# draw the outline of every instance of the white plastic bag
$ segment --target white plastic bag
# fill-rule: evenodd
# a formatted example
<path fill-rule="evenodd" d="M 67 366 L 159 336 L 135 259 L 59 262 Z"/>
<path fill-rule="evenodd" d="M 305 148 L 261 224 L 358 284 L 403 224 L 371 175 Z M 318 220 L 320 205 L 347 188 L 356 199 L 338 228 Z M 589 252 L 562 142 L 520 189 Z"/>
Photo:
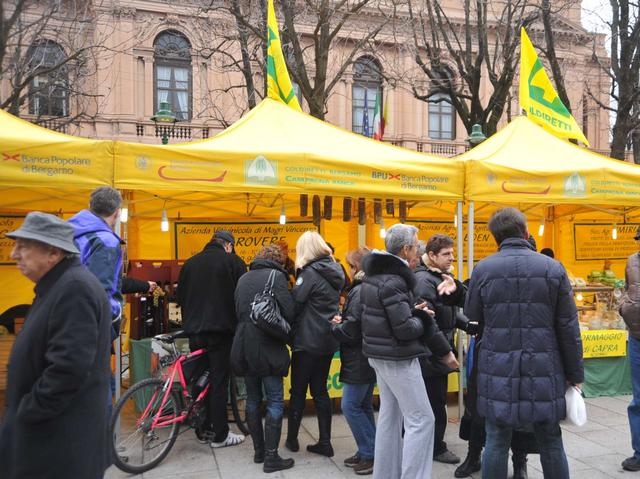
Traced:
<path fill-rule="evenodd" d="M 568 423 L 577 426 L 583 426 L 587 421 L 587 417 L 586 406 L 580 390 L 574 386 L 568 386 L 565 397 L 566 403 L 566 419 Z"/>

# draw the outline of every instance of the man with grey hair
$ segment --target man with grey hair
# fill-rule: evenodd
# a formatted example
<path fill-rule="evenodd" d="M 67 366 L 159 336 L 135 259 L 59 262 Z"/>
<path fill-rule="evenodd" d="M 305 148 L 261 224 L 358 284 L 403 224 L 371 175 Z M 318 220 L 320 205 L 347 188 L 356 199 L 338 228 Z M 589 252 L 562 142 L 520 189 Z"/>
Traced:
<path fill-rule="evenodd" d="M 77 256 L 78 250 L 73 242 L 73 227 L 56 216 L 38 212 L 28 213 L 22 227 L 5 235 L 16 240 L 11 255 L 21 273 L 35 283 L 35 298 L 20 334 L 16 338 L 9 361 L 6 397 L 6 409 L 0 431 L 0 476 L 7 479 L 28 478 L 102 478 L 108 463 L 108 422 L 103 402 L 109 388 L 109 334 L 111 315 L 108 299 L 98 280 L 82 266 Z"/>
<path fill-rule="evenodd" d="M 375 443 L 374 478 L 385 479 L 430 478 L 433 460 L 434 416 L 430 406 L 422 376 L 418 358 L 426 354 L 425 341 L 433 353 L 443 358 L 444 363 L 455 370 L 459 366 L 445 337 L 439 332 L 435 322 L 426 308 L 426 303 L 416 304 L 413 293 L 416 283 L 415 276 L 409 265 L 415 262 L 418 248 L 417 227 L 397 223 L 388 230 L 385 240 L 386 251 L 375 250 L 363 259 L 362 266 L 365 276 L 361 291 L 363 352 L 376 372 L 381 404 Z M 451 283 L 443 283 L 442 293 L 450 293 Z M 404 445 L 402 435 L 404 425 Z"/>
<path fill-rule="evenodd" d="M 115 340 L 119 333 L 123 305 L 122 288 L 122 246 L 123 242 L 113 229 L 120 213 L 122 198 L 119 191 L 109 186 L 96 188 L 90 195 L 89 209 L 81 211 L 67 221 L 74 227 L 74 240 L 80 253 L 80 261 L 99 281 L 109 298 L 112 322 L 111 333 L 111 341 Z M 112 398 L 115 393 L 115 377 L 111 375 L 111 393 L 107 397 L 107 408 L 110 417 L 112 406 Z"/>
<path fill-rule="evenodd" d="M 121 316 L 122 308 L 122 295 L 121 291 L 122 273 L 122 241 L 117 234 L 113 231 L 121 208 L 122 198 L 118 190 L 105 185 L 94 190 L 90 196 L 89 208 L 81 211 L 68 220 L 74 228 L 74 240 L 80 252 L 80 260 L 98 279 L 103 286 L 110 300 L 112 317 L 115 321 Z M 114 332 L 117 332 L 118 328 L 116 323 Z"/>

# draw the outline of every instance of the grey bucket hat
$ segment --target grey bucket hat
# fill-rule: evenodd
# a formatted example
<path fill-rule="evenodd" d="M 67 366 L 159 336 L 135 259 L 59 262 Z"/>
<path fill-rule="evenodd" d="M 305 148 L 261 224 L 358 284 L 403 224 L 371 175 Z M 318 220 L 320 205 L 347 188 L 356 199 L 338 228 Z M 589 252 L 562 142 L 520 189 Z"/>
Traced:
<path fill-rule="evenodd" d="M 5 236 L 14 239 L 24 239 L 35 240 L 58 248 L 64 251 L 71 253 L 79 254 L 79 251 L 74 243 L 74 230 L 72 225 L 53 215 L 40 212 L 33 212 L 28 213 L 21 227 L 12 232 L 6 233 Z"/>

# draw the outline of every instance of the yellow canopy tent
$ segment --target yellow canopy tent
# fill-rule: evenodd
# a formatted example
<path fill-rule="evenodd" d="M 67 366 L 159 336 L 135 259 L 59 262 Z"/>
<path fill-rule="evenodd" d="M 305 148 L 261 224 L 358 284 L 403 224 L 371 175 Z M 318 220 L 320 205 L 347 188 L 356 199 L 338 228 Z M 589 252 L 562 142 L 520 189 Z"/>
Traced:
<path fill-rule="evenodd" d="M 112 184 L 113 178 L 113 142 L 85 139 L 56 132 L 33 124 L 0 110 L 0 192 L 3 196 L 2 209 L 19 208 L 25 204 L 34 209 L 34 204 L 46 206 L 48 198 L 56 198 L 56 208 L 62 208 L 76 198 L 74 191 Z M 86 195 L 82 204 L 86 204 Z"/>
<path fill-rule="evenodd" d="M 0 194 L 2 198 L 0 205 L 0 233 L 9 231 L 18 227 L 22 220 L 20 215 L 36 209 L 58 213 L 75 212 L 86 206 L 90 189 L 98 186 L 111 184 L 113 179 L 113 155 L 112 142 L 92 140 L 70 136 L 40 127 L 0 110 Z M 9 255 L 13 242 L 0 235 L 0 313 L 7 307 L 20 303 L 30 303 L 33 296 L 31 283 L 10 263 Z"/>
<path fill-rule="evenodd" d="M 472 201 L 511 203 L 581 204 L 625 206 L 640 205 L 640 167 L 600 155 L 558 138 L 525 117 L 518 117 L 503 129 L 476 147 L 459 157 L 465 164 L 466 175 L 465 198 Z"/>
<path fill-rule="evenodd" d="M 459 157 L 465 164 L 465 198 L 469 203 L 468 215 L 472 223 L 482 210 L 482 217 L 500 205 L 515 205 L 529 214 L 531 231 L 538 243 L 539 249 L 546 246 L 560 249 L 560 255 L 566 267 L 580 276 L 585 276 L 593 269 L 602 269 L 602 259 L 614 259 L 617 263 L 618 274 L 622 275 L 625 255 L 620 252 L 624 249 L 636 250 L 633 240 L 636 226 L 632 219 L 640 214 L 640 166 L 605 157 L 558 138 L 523 116 L 516 119 L 482 143 Z M 606 226 L 606 234 L 592 232 L 580 226 L 590 224 Z M 592 262 L 580 249 L 594 251 Z M 615 223 L 618 239 L 614 241 L 612 231 Z M 586 240 L 585 233 L 594 238 Z M 539 227 L 546 222 L 547 228 Z M 537 235 L 539 230 L 545 234 Z"/>
<path fill-rule="evenodd" d="M 314 118 L 271 99 L 265 99 L 254 109 L 214 138 L 197 142 L 163 146 L 116 142 L 115 163 L 115 186 L 119 188 L 153 191 L 165 190 L 196 190 L 205 192 L 302 193 L 360 197 L 381 197 L 426 200 L 461 200 L 463 188 L 463 172 L 458 160 L 445 160 L 385 144 L 347 131 Z"/>

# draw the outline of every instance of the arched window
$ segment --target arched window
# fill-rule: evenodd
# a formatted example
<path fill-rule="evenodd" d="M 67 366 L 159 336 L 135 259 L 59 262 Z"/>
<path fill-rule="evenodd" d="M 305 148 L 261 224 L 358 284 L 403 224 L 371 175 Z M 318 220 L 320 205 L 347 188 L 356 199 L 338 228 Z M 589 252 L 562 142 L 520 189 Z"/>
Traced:
<path fill-rule="evenodd" d="M 455 139 L 455 112 L 450 100 L 450 96 L 444 93 L 436 93 L 429 98 L 429 138 L 436 140 L 451 140 Z"/>
<path fill-rule="evenodd" d="M 429 114 L 428 122 L 429 132 L 429 138 L 436 140 L 454 140 L 456 135 L 455 125 L 456 118 L 450 95 L 445 92 L 451 84 L 453 75 L 448 68 L 443 67 L 434 72 L 439 76 L 432 80 L 432 92 L 429 97 L 429 102 L 428 106 Z"/>
<path fill-rule="evenodd" d="M 376 100 L 376 96 L 382 93 L 382 78 L 380 65 L 375 59 L 368 57 L 362 57 L 355 62 L 354 69 L 354 75 L 352 93 L 352 131 L 369 137 L 373 136 L 373 124 Z"/>
<path fill-rule="evenodd" d="M 28 58 L 29 71 L 33 74 L 28 93 L 29 113 L 33 115 L 44 116 L 67 116 L 69 112 L 69 92 L 68 69 L 65 63 L 66 56 L 61 46 L 54 42 L 46 40 L 31 46 L 27 52 Z"/>
<path fill-rule="evenodd" d="M 155 112 L 159 109 L 161 102 L 168 102 L 179 120 L 187 120 L 191 118 L 192 86 L 191 45 L 185 36 L 178 31 L 168 30 L 157 35 L 154 44 L 154 84 Z"/>

